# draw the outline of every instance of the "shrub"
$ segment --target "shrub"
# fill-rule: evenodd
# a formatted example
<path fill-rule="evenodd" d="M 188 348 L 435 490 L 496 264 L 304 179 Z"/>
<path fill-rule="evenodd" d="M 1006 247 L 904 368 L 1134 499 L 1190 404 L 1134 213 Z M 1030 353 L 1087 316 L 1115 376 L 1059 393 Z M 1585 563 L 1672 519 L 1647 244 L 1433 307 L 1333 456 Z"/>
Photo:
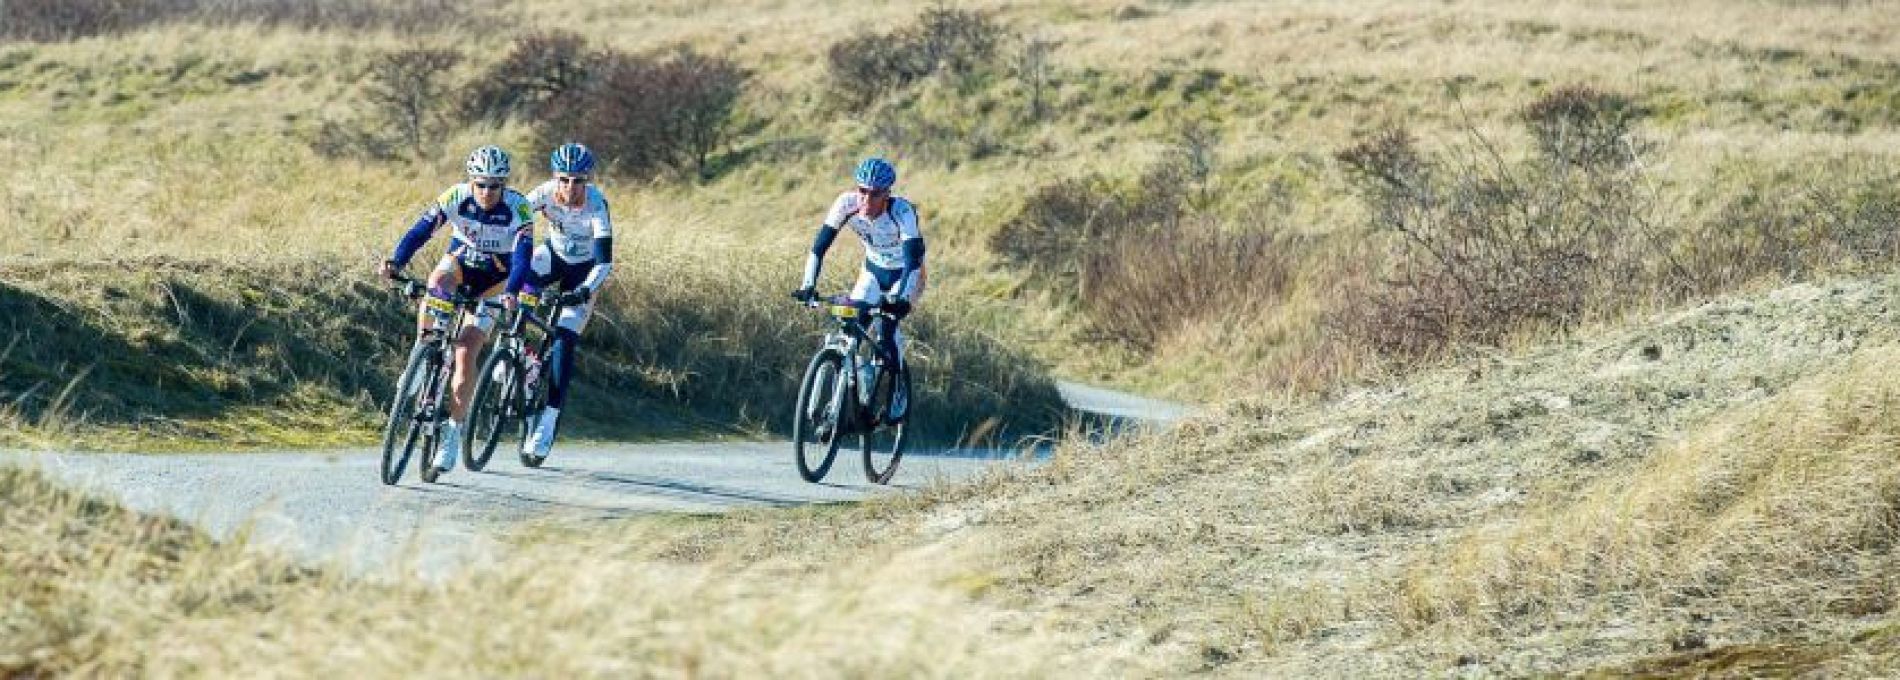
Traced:
<path fill-rule="evenodd" d="M 1126 188 L 1101 176 L 1061 181 L 1036 190 L 990 239 L 990 249 L 1006 262 L 1028 271 L 1033 280 L 1069 295 L 1089 319 L 1089 330 L 1100 338 L 1143 350 L 1152 348 L 1185 323 L 1213 314 L 1234 314 L 1260 301 L 1277 297 L 1289 281 L 1293 257 L 1276 230 L 1254 221 L 1224 224 L 1207 215 L 1195 212 L 1187 192 L 1203 171 L 1176 158 L 1155 166 Z"/>
<path fill-rule="evenodd" d="M 468 118 L 498 123 L 512 117 L 534 119 L 544 114 L 555 97 L 583 85 L 599 56 L 587 52 L 585 39 L 574 33 L 562 31 L 548 31 L 529 34 L 516 39 L 511 50 L 503 59 L 492 66 L 473 83 L 462 106 Z"/>
<path fill-rule="evenodd" d="M 1525 107 L 1521 112 L 1538 148 L 1547 160 L 1584 167 L 1618 167 L 1634 161 L 1639 151 L 1633 132 L 1642 112 L 1630 97 L 1581 85 L 1570 85 L 1555 89 Z"/>
<path fill-rule="evenodd" d="M 560 98 L 543 120 L 539 136 L 551 144 L 573 139 L 590 140 L 609 167 L 633 177 L 651 177 L 667 169 L 682 171 L 691 168 L 700 179 L 706 177 L 708 155 L 724 142 L 726 128 L 748 74 L 733 62 L 682 48 L 663 58 L 608 52 L 595 58 L 586 85 L 574 96 Z"/>
<path fill-rule="evenodd" d="M 313 146 L 327 155 L 360 155 L 390 159 L 405 151 L 420 158 L 440 148 L 453 121 L 446 95 L 454 85 L 443 74 L 462 60 L 461 53 L 446 49 L 424 48 L 399 51 L 375 60 L 366 73 L 367 81 L 363 93 L 366 105 L 353 121 L 326 121 L 318 132 Z"/>
<path fill-rule="evenodd" d="M 990 249 L 1008 263 L 1028 270 L 1034 278 L 1044 283 L 1072 288 L 1092 253 L 1119 239 L 1123 234 L 1152 232 L 1179 221 L 1182 208 L 1181 194 L 1173 188 L 1177 169 L 1164 165 L 1148 173 L 1135 187 L 1126 191 L 1104 177 L 1062 180 L 1035 190 L 990 239 Z"/>
<path fill-rule="evenodd" d="M 1707 294 L 1727 290 L 1762 277 L 1796 279 L 1829 271 L 1888 264 L 1900 256 L 1900 238 L 1893 226 L 1900 223 L 1900 178 L 1890 170 L 1870 168 L 1851 162 L 1829 164 L 1828 170 L 1812 174 L 1779 172 L 1745 182 L 1706 221 L 1681 235 L 1676 260 L 1682 293 Z"/>
<path fill-rule="evenodd" d="M 913 25 L 886 33 L 865 33 L 836 42 L 828 49 L 828 71 L 833 82 L 831 91 L 848 106 L 863 106 L 886 92 L 899 89 L 940 71 L 966 77 L 995 64 L 998 45 L 1009 35 L 1003 27 L 984 14 L 937 5 L 924 11 Z"/>
<path fill-rule="evenodd" d="M 1436 162 L 1422 156 L 1405 130 L 1385 130 L 1336 154 L 1371 209 L 1374 230 L 1395 236 L 1391 269 L 1371 294 L 1356 299 L 1357 306 L 1341 312 L 1346 329 L 1381 352 L 1415 356 L 1461 342 L 1496 344 L 1515 330 L 1535 324 L 1567 329 L 1588 311 L 1629 305 L 1656 280 L 1650 268 L 1663 250 L 1654 227 L 1655 199 L 1643 189 L 1639 173 L 1627 164 L 1591 173 L 1567 172 L 1565 164 L 1496 162 L 1490 159 Z"/>

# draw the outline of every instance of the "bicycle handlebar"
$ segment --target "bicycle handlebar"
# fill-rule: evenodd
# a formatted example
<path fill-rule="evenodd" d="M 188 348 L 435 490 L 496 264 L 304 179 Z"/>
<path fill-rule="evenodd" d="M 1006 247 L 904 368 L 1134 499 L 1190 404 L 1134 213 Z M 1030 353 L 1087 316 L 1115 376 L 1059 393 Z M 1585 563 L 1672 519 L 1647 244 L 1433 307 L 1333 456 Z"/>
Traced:
<path fill-rule="evenodd" d="M 395 283 L 401 284 L 400 291 L 408 299 L 420 299 L 428 290 L 426 283 L 398 271 L 388 279 Z M 482 298 L 476 298 L 464 295 L 458 290 L 450 294 L 449 301 L 459 306 L 506 310 L 505 305 Z"/>
<path fill-rule="evenodd" d="M 897 316 L 885 310 L 883 306 L 879 304 L 865 303 L 855 300 L 844 294 L 839 294 L 830 296 L 818 295 L 802 299 L 794 296 L 795 302 L 809 309 L 816 309 L 827 306 L 851 306 L 859 308 L 862 313 L 893 320 L 899 320 Z"/>

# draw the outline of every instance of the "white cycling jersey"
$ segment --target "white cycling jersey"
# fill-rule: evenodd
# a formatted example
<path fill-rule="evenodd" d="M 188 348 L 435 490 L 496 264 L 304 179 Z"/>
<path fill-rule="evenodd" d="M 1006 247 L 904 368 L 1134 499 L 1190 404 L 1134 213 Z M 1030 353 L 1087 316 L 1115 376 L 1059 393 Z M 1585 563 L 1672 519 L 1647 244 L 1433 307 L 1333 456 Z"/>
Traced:
<path fill-rule="evenodd" d="M 597 238 L 612 238 L 613 230 L 609 206 L 602 192 L 596 187 L 590 184 L 585 187 L 586 198 L 583 206 L 575 208 L 560 204 L 555 198 L 558 184 L 555 180 L 548 180 L 530 191 L 526 197 L 535 210 L 543 214 L 551 225 L 547 239 L 550 249 L 564 260 L 574 263 L 589 262 L 594 259 L 593 240 Z"/>
<path fill-rule="evenodd" d="M 862 198 L 856 191 L 848 191 L 841 194 L 828 212 L 824 222 L 825 226 L 838 229 L 848 225 L 859 237 L 865 248 L 867 261 L 874 266 L 885 269 L 902 269 L 906 258 L 903 240 L 922 238 L 915 209 L 907 199 L 893 196 L 886 211 L 875 219 L 866 219 L 862 213 Z"/>

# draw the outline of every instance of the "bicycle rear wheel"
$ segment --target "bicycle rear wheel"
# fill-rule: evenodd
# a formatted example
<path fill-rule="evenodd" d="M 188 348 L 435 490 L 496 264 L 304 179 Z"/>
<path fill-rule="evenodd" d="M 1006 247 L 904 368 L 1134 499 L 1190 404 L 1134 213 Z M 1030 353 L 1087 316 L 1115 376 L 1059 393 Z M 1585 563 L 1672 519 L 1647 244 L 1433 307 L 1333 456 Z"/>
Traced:
<path fill-rule="evenodd" d="M 383 436 L 380 470 L 382 482 L 387 485 L 397 484 L 412 454 L 421 430 L 421 421 L 416 418 L 417 401 L 422 392 L 420 388 L 426 380 L 422 377 L 433 373 L 431 358 L 437 356 L 427 343 L 417 342 L 395 387 Z"/>
<path fill-rule="evenodd" d="M 903 389 L 909 401 L 904 420 L 894 425 L 882 425 L 867 428 L 859 437 L 859 445 L 862 455 L 865 475 L 868 481 L 878 484 L 888 484 L 895 474 L 906 444 L 906 423 L 910 420 L 908 411 L 915 406 L 915 395 L 910 392 L 910 377 L 907 371 L 885 371 L 879 378 L 880 383 L 891 381 L 889 385 L 880 384 L 875 393 L 883 397 L 877 401 L 880 411 L 887 411 L 890 397 L 897 389 Z"/>
<path fill-rule="evenodd" d="M 523 426 L 518 397 L 520 368 L 516 353 L 508 347 L 497 347 L 481 365 L 468 413 L 471 431 L 463 443 L 466 469 L 477 472 L 482 471 L 491 458 L 498 443 L 513 436 Z"/>
<path fill-rule="evenodd" d="M 835 388 L 840 379 L 843 362 L 843 356 L 833 350 L 821 350 L 812 359 L 802 380 L 793 415 L 792 432 L 796 464 L 801 478 L 808 482 L 818 482 L 825 476 L 835 459 L 841 439 L 838 432 L 838 408 L 832 402 L 837 392 Z"/>

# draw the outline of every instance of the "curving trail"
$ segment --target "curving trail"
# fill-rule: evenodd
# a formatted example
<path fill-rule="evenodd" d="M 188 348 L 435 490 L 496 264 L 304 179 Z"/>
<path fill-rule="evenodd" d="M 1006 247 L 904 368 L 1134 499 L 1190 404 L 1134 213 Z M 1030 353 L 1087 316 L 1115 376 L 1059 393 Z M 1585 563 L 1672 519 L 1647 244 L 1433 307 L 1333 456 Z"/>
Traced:
<path fill-rule="evenodd" d="M 112 497 L 131 509 L 183 518 L 223 539 L 248 526 L 254 544 L 287 550 L 312 563 L 337 562 L 358 573 L 373 573 L 398 565 L 440 573 L 434 568 L 497 550 L 497 530 L 527 520 L 579 521 L 654 512 L 709 513 L 735 509 L 849 501 L 968 478 L 994 466 L 1032 464 L 1022 451 L 988 449 L 908 452 L 892 485 L 866 484 L 857 458 L 844 449 L 823 484 L 806 483 L 797 476 L 787 442 L 709 441 L 655 444 L 559 445 L 542 469 L 525 469 L 509 451 L 498 451 L 483 473 L 457 468 L 432 485 L 420 483 L 413 463 L 399 486 L 383 486 L 377 479 L 378 450 L 364 449 L 226 454 L 73 454 L 0 451 L 0 464 L 35 465 L 57 481 Z M 1073 408 L 1117 419 L 1168 422 L 1187 413 L 1184 407 L 1083 386 L 1062 386 Z"/>

